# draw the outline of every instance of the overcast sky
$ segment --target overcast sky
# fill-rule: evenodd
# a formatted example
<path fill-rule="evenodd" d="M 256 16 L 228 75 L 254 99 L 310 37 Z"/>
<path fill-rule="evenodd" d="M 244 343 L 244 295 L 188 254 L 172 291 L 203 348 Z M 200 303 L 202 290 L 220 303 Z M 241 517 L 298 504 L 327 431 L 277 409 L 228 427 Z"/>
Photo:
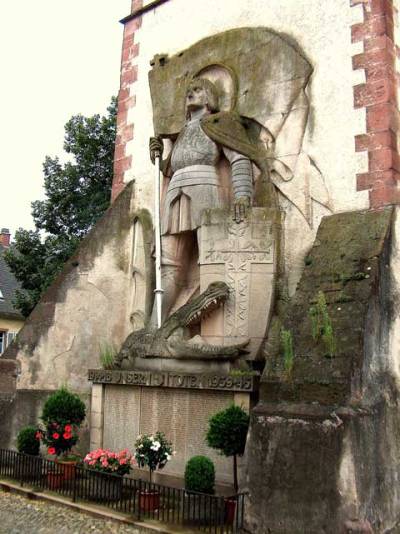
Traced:
<path fill-rule="evenodd" d="M 0 174 L 1 194 L 0 227 L 8 227 L 13 235 L 18 227 L 33 229 L 30 202 L 43 197 L 42 187 L 43 181 L 42 164 L 46 155 L 54 156 L 63 154 L 64 125 L 72 115 L 80 113 L 87 115 L 105 112 L 112 95 L 117 95 L 119 87 L 120 62 L 123 26 L 117 21 L 130 13 L 131 0 L 3 0 L 0 9 L 0 45 L 1 69 L 0 98 L 2 109 L 0 124 Z"/>

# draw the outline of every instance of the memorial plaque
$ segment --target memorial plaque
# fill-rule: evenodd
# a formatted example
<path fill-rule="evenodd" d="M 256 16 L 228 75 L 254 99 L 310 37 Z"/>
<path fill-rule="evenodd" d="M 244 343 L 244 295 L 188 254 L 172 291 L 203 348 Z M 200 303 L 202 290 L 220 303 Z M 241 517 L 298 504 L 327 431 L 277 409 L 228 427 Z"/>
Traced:
<path fill-rule="evenodd" d="M 127 448 L 132 451 L 134 443 L 139 433 L 140 401 L 140 389 L 135 387 L 123 388 L 109 384 L 105 389 L 104 406 L 104 417 L 103 448 L 108 448 L 114 451 L 118 451 L 124 448 Z"/>
<path fill-rule="evenodd" d="M 210 416 L 233 403 L 233 394 L 229 392 L 195 391 L 175 389 L 169 390 L 160 388 L 148 389 L 142 388 L 142 395 L 140 425 L 140 433 L 154 433 L 159 430 L 165 433 L 168 438 L 172 441 L 176 454 L 168 463 L 162 472 L 174 476 L 180 476 L 184 473 L 186 462 L 194 455 L 207 455 L 215 464 L 217 481 L 232 483 L 232 460 L 219 455 L 215 450 L 209 448 L 205 442 L 205 436 Z"/>

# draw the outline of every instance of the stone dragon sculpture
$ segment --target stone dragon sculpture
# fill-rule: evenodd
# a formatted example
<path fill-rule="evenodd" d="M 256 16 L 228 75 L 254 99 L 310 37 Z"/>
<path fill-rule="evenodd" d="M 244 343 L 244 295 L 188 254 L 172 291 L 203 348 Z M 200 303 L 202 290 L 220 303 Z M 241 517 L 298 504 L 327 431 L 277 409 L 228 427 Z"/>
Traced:
<path fill-rule="evenodd" d="M 198 334 L 189 340 L 189 327 L 200 322 L 201 318 L 206 316 L 225 302 L 229 295 L 229 288 L 225 282 L 212 282 L 204 292 L 181 307 L 167 318 L 159 329 L 148 327 L 132 332 L 125 341 L 115 360 L 115 367 L 120 368 L 125 366 L 128 362 L 133 363 L 136 358 L 152 358 L 156 357 L 197 360 L 234 360 L 246 353 L 245 347 L 250 341 L 247 339 L 237 344 L 225 345 L 215 345 L 207 344 Z"/>

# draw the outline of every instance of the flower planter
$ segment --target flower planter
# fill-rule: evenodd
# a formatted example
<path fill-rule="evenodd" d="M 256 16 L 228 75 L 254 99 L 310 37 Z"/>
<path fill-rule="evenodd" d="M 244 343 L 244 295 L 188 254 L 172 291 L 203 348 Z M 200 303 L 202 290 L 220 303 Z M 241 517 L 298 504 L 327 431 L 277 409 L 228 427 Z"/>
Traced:
<path fill-rule="evenodd" d="M 48 472 L 47 475 L 47 484 L 49 489 L 54 490 L 59 489 L 62 485 L 64 479 L 63 474 L 64 473 L 52 472 Z"/>
<path fill-rule="evenodd" d="M 76 460 L 66 461 L 57 460 L 58 465 L 60 466 L 60 470 L 63 475 L 63 479 L 66 480 L 71 480 L 75 479 L 76 475 L 76 466 L 78 462 Z"/>
<path fill-rule="evenodd" d="M 139 505 L 141 510 L 147 512 L 151 512 L 158 509 L 160 505 L 160 492 L 153 490 L 148 490 L 146 491 L 141 491 L 139 497 Z"/>
<path fill-rule="evenodd" d="M 87 488 L 86 492 L 87 498 L 100 501 L 114 501 L 122 499 L 123 480 L 123 476 L 109 476 L 105 474 L 97 473 L 89 473 L 86 488 Z"/>
<path fill-rule="evenodd" d="M 236 499 L 225 498 L 225 524 L 232 525 L 234 521 L 236 510 Z"/>

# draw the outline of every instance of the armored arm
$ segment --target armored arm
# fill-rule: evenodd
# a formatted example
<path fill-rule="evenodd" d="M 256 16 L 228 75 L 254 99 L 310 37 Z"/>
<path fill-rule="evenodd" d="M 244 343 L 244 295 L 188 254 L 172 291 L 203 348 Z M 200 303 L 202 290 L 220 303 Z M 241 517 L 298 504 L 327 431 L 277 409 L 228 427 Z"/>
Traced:
<path fill-rule="evenodd" d="M 231 164 L 231 177 L 234 196 L 234 218 L 236 222 L 240 222 L 245 218 L 247 210 L 251 204 L 253 193 L 253 186 L 252 165 L 249 158 L 233 150 L 223 147 L 224 154 Z"/>

